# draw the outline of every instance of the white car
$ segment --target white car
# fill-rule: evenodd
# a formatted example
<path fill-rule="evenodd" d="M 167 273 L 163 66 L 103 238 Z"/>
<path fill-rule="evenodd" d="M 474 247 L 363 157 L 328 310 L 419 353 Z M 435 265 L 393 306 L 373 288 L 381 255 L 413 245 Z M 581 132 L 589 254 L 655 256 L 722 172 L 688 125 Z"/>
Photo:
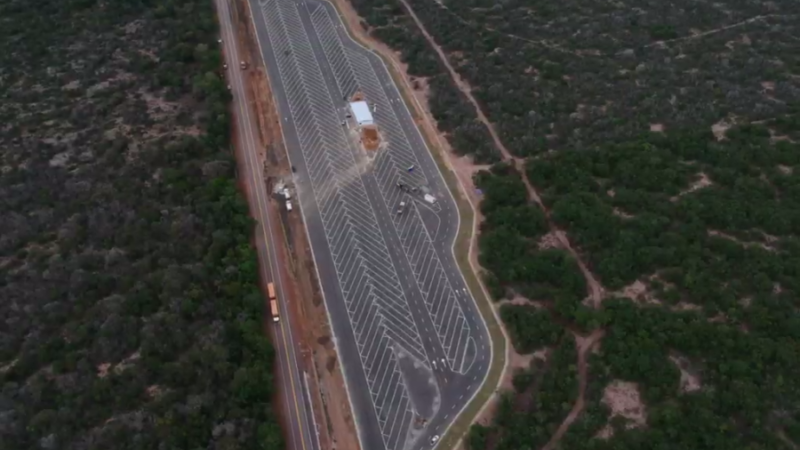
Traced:
<path fill-rule="evenodd" d="M 285 204 L 286 204 L 286 207 L 287 211 L 292 211 L 293 207 L 292 208 L 292 204 L 290 200 L 287 200 Z"/>
<path fill-rule="evenodd" d="M 290 192 L 288 188 L 284 188 L 283 190 L 283 194 L 285 199 L 288 200 L 292 197 L 291 196 Z"/>
<path fill-rule="evenodd" d="M 222 39 L 218 39 L 218 43 L 222 44 L 221 43 L 223 42 Z"/>
<path fill-rule="evenodd" d="M 432 436 L 430 441 L 432 445 L 439 441 L 440 436 L 439 435 L 435 435 L 433 436 Z"/>

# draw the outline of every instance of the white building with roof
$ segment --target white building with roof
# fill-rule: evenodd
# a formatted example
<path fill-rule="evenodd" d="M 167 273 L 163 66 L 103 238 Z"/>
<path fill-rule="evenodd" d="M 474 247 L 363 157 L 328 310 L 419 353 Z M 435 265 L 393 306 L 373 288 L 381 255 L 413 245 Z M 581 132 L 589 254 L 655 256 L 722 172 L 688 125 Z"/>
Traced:
<path fill-rule="evenodd" d="M 369 125 L 373 125 L 374 122 L 369 106 L 366 101 L 355 101 L 349 103 L 350 108 L 356 121 L 358 126 Z"/>

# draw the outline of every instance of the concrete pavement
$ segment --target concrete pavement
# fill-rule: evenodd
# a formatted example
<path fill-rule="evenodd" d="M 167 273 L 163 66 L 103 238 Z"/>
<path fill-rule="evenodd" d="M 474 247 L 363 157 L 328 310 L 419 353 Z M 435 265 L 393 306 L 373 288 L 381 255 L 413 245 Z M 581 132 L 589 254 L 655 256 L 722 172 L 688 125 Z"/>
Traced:
<path fill-rule="evenodd" d="M 455 262 L 452 249 L 460 221 L 456 205 L 403 100 L 381 60 L 349 38 L 334 8 L 328 2 L 313 0 L 249 0 L 257 35 L 282 123 L 288 156 L 296 170 L 294 180 L 335 341 L 363 449 L 430 449 L 432 437 L 442 434 L 480 386 L 487 373 L 492 351 L 486 326 Z M 375 108 L 373 114 L 387 145 L 372 158 L 356 145 L 358 138 L 346 123 L 346 99 L 359 90 Z M 434 205 L 396 187 L 398 181 L 430 191 L 438 200 Z M 402 214 L 395 213 L 400 201 L 409 204 Z"/>

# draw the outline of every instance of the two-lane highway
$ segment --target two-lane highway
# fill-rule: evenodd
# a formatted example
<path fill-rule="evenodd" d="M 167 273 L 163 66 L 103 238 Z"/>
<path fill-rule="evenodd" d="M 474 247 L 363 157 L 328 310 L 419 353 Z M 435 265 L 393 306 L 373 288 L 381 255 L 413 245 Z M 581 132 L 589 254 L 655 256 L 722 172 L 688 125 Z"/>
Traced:
<path fill-rule="evenodd" d="M 280 264 L 273 244 L 276 240 L 269 212 L 268 199 L 257 154 L 259 145 L 256 120 L 250 108 L 247 92 L 239 65 L 240 59 L 236 36 L 231 19 L 231 6 L 228 0 L 215 0 L 219 18 L 224 55 L 228 66 L 227 76 L 230 84 L 235 114 L 236 129 L 239 139 L 241 178 L 247 185 L 252 214 L 257 221 L 255 232 L 256 247 L 263 279 L 275 283 L 281 313 L 288 310 L 288 300 L 282 282 L 285 269 Z M 281 320 L 272 328 L 274 332 L 273 341 L 276 350 L 279 369 L 278 378 L 288 426 L 287 435 L 289 448 L 296 450 L 320 450 L 314 417 L 307 394 L 302 368 L 297 357 L 298 348 L 288 320 Z"/>

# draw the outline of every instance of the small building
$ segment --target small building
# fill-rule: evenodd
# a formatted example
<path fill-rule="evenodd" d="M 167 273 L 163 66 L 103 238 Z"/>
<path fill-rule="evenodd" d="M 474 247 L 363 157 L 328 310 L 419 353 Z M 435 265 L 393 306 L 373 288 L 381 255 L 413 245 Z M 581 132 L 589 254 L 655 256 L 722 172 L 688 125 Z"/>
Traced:
<path fill-rule="evenodd" d="M 374 121 L 368 105 L 366 101 L 355 101 L 348 103 L 358 126 L 373 125 Z"/>

